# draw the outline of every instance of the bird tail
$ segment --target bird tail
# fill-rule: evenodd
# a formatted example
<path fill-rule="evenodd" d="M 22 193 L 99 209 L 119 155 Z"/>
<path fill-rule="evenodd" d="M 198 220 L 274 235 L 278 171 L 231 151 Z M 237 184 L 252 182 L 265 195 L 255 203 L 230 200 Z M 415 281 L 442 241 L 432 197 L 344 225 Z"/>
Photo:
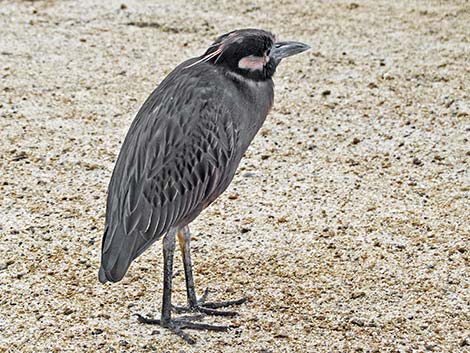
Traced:
<path fill-rule="evenodd" d="M 103 267 L 104 266 L 100 266 L 99 273 L 99 281 L 104 284 L 107 282 L 108 282 L 107 275 L 106 277 L 105 271 Z"/>
<path fill-rule="evenodd" d="M 132 251 L 135 245 L 136 237 L 132 234 L 127 235 L 122 225 L 112 229 L 108 226 L 106 227 L 103 238 L 101 257 L 101 263 L 98 276 L 101 283 L 112 282 L 118 282 L 124 277 L 133 259 L 133 253 Z"/>
<path fill-rule="evenodd" d="M 125 275 L 133 260 L 139 256 L 160 237 L 145 237 L 138 229 L 132 229 L 129 233 L 125 231 L 124 225 L 120 224 L 112 228 L 108 226 L 106 227 L 103 238 L 101 256 L 101 264 L 98 276 L 101 283 L 106 283 L 107 281 L 116 282 L 120 281 Z"/>

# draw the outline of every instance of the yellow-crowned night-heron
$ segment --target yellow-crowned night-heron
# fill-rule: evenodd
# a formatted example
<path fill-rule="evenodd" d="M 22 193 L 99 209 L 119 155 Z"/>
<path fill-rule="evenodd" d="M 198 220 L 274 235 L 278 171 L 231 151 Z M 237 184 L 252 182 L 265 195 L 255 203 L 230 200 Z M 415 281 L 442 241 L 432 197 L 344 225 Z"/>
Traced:
<path fill-rule="evenodd" d="M 230 32 L 219 37 L 202 56 L 185 61 L 170 73 L 152 93 L 139 111 L 128 132 L 117 160 L 108 190 L 105 231 L 103 235 L 101 265 L 98 277 L 103 284 L 108 281 L 117 282 L 123 278 L 132 261 L 163 236 L 164 272 L 162 313 L 159 320 L 148 319 L 138 315 L 139 321 L 146 323 L 154 323 L 170 329 L 188 342 L 193 343 L 194 339 L 185 333 L 183 329 L 227 330 L 228 326 L 219 326 L 193 322 L 196 317 L 172 318 L 171 290 L 173 270 L 173 256 L 177 234 L 183 257 L 188 303 L 187 308 L 179 307 L 179 311 L 197 311 L 203 314 L 220 315 L 235 315 L 234 311 L 219 311 L 218 308 L 244 303 L 244 299 L 219 303 L 209 303 L 197 299 L 194 287 L 190 254 L 190 235 L 188 225 L 228 187 L 243 155 L 264 121 L 272 106 L 274 97 L 272 76 L 282 59 L 306 50 L 310 47 L 300 42 L 277 42 L 271 32 L 255 29 L 244 29 Z"/>

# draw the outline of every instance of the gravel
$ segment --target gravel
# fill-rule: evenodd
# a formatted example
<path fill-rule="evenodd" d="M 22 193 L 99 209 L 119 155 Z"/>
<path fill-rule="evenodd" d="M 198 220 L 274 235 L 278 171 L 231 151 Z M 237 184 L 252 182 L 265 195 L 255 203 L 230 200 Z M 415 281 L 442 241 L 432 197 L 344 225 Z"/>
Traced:
<path fill-rule="evenodd" d="M 0 322 L 0 352 L 434 352 L 470 352 L 470 281 L 469 277 L 470 151 L 470 9 L 467 1 L 284 1 L 274 6 L 272 1 L 102 1 L 2 1 L 0 7 Z M 157 316 L 161 301 L 162 277 L 161 245 L 156 244 L 132 265 L 127 276 L 119 284 L 101 285 L 97 279 L 107 186 L 117 153 L 133 116 L 154 87 L 182 60 L 202 53 L 217 35 L 242 26 L 270 29 L 282 39 L 303 41 L 313 46 L 310 51 L 285 61 L 277 70 L 275 107 L 251 146 L 230 189 L 192 224 L 196 284 L 200 293 L 209 286 L 211 300 L 249 298 L 234 319 L 208 318 L 204 321 L 239 326 L 228 333 L 190 332 L 199 342 L 191 347 L 165 329 L 138 324 L 134 313 Z M 178 260 L 173 300 L 184 303 L 184 275 Z"/>

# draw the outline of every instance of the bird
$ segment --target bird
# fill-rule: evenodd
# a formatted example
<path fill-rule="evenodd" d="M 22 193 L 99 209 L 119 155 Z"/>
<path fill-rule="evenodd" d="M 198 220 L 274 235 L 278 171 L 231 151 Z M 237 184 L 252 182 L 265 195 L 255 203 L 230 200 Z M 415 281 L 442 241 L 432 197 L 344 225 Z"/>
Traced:
<path fill-rule="evenodd" d="M 237 312 L 218 310 L 233 305 L 245 303 L 246 298 L 223 302 L 206 302 L 208 289 L 199 300 L 196 295 L 191 262 L 189 224 L 224 192 L 230 184 L 245 152 L 264 122 L 273 105 L 274 97 L 274 84 L 272 79 L 277 67 L 283 59 L 308 50 L 310 45 L 293 41 L 278 41 L 270 31 L 248 28 L 234 30 L 218 37 L 202 55 L 185 61 L 176 67 L 155 89 L 140 108 L 127 133 L 114 167 L 107 192 L 105 225 L 101 248 L 101 263 L 98 276 L 101 283 L 117 282 L 122 279 L 133 261 L 158 240 L 163 238 L 163 295 L 160 319 L 151 319 L 136 313 L 139 322 L 160 325 L 192 344 L 196 342 L 184 329 L 227 331 L 232 326 L 212 325 L 200 322 L 205 315 L 234 316 Z M 171 299 L 174 257 L 176 237 L 182 254 L 188 306 L 174 306 Z M 172 312 L 189 314 L 174 318 Z"/>

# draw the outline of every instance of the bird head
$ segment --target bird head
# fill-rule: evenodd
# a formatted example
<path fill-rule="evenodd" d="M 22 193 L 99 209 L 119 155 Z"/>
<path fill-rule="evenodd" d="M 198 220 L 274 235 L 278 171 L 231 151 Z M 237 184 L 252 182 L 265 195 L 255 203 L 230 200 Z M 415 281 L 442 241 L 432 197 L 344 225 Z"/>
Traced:
<path fill-rule="evenodd" d="M 311 47 L 303 43 L 290 41 L 284 42 L 277 42 L 275 36 L 271 33 L 267 31 L 256 29 L 240 29 L 228 33 L 218 37 L 215 41 L 199 59 L 189 66 L 197 65 L 202 62 L 208 62 L 230 71 L 243 77 L 257 81 L 261 81 L 269 79 L 273 76 L 279 63 L 285 58 L 302 52 L 307 50 Z"/>

